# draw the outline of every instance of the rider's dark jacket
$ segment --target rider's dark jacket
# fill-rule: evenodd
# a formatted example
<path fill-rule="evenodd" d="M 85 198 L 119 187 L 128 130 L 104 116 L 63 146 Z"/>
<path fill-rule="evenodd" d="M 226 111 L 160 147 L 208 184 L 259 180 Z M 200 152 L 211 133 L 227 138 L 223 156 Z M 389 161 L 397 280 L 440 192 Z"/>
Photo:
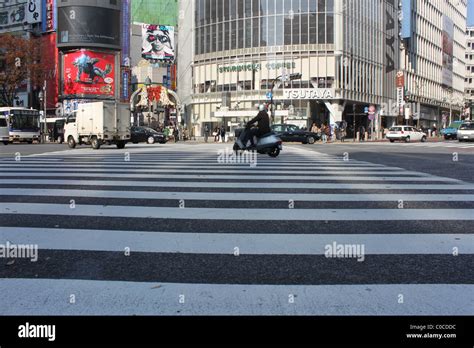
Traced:
<path fill-rule="evenodd" d="M 258 122 L 259 136 L 267 134 L 271 132 L 270 125 L 270 121 L 268 113 L 265 111 L 260 111 L 256 117 L 247 123 L 247 126 L 250 127 L 254 124 Z"/>

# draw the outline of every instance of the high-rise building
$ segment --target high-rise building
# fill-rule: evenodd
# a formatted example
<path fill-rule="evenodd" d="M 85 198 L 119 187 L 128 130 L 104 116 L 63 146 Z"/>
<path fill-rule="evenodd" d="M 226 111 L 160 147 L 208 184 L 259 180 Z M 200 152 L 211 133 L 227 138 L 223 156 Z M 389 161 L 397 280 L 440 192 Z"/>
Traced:
<path fill-rule="evenodd" d="M 465 59 L 466 63 L 465 88 L 465 100 L 469 105 L 469 110 L 471 114 L 473 113 L 474 97 L 474 27 L 471 26 L 466 29 L 466 50 Z M 469 118 L 473 119 L 472 117 Z"/>
<path fill-rule="evenodd" d="M 358 1 L 348 0 L 195 0 L 181 2 L 179 51 L 180 55 L 179 81 L 193 82 L 179 93 L 192 95 L 187 122 L 213 126 L 224 123 L 230 125 L 243 122 L 256 114 L 255 105 L 274 99 L 276 120 L 308 126 L 313 122 L 333 125 L 345 120 L 351 128 L 373 126 L 377 129 L 402 122 L 406 113 L 412 118 L 407 122 L 416 123 L 416 116 L 420 113 L 425 127 L 439 122 L 438 115 L 451 109 L 454 119 L 460 110 L 455 101 L 464 91 L 464 37 L 467 12 L 466 1 L 429 0 L 362 0 Z M 405 94 L 409 94 L 415 106 L 404 105 Z M 408 24 L 410 36 L 403 36 Z M 401 89 L 396 88 L 402 81 Z"/>
<path fill-rule="evenodd" d="M 187 92 L 192 95 L 192 108 L 188 108 L 188 122 L 212 126 L 224 123 L 231 126 L 248 119 L 256 114 L 255 105 L 274 99 L 276 122 L 290 122 L 307 127 L 311 122 L 333 124 L 344 120 L 353 127 L 369 124 L 367 109 L 378 112 L 382 106 L 395 103 L 396 93 L 395 83 L 399 57 L 398 22 L 398 1 L 306 0 L 244 0 L 218 1 L 195 0 L 182 2 L 181 6 L 179 51 L 180 55 L 179 81 L 193 81 Z M 385 110 L 383 119 L 376 122 L 393 123 L 398 114 Z M 182 87 L 179 93 L 186 94 Z"/>
<path fill-rule="evenodd" d="M 436 122 L 442 126 L 461 117 L 464 103 L 464 85 L 466 68 L 465 61 L 466 47 L 467 1 L 463 0 L 452 1 L 448 0 L 402 0 L 401 61 L 400 69 L 404 72 L 405 82 L 405 90 L 410 104 L 411 114 L 420 119 L 417 123 L 423 126 L 429 126 Z"/>

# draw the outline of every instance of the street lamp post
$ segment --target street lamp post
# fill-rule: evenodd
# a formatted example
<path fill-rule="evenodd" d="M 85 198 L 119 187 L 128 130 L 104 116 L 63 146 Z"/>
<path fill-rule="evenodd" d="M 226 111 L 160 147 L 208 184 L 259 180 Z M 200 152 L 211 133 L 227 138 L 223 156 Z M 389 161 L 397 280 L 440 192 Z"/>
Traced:
<path fill-rule="evenodd" d="M 353 104 L 353 142 L 356 142 L 356 111 L 357 105 L 355 104 Z"/>
<path fill-rule="evenodd" d="M 145 80 L 145 85 L 147 89 L 147 98 L 148 116 L 148 125 L 150 128 L 151 124 L 151 110 L 150 97 L 148 91 L 151 85 L 152 85 L 152 81 L 149 76 Z"/>
<path fill-rule="evenodd" d="M 41 107 L 43 107 L 43 111 L 44 123 L 43 122 L 41 141 L 43 144 L 46 143 L 47 131 L 47 81 L 45 80 L 43 86 L 38 95 L 38 97 L 40 101 Z"/>

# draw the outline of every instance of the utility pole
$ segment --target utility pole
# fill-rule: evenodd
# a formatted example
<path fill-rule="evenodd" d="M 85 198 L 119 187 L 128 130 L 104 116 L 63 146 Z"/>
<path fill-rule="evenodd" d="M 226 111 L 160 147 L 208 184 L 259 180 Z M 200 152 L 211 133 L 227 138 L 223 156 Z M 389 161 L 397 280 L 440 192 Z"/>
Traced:
<path fill-rule="evenodd" d="M 357 135 L 356 128 L 356 104 L 353 104 L 353 142 L 356 142 L 356 133 Z"/>
<path fill-rule="evenodd" d="M 45 79 L 43 88 L 44 90 L 44 122 L 44 141 L 46 144 L 47 128 L 47 82 Z"/>

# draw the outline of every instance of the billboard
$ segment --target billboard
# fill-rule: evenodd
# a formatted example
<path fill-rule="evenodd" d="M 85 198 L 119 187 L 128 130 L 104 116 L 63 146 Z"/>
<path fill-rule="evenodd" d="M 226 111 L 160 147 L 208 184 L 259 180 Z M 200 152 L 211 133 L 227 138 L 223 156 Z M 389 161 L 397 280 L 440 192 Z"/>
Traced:
<path fill-rule="evenodd" d="M 26 8 L 26 3 L 21 3 L 23 4 L 18 4 L 6 7 L 0 9 L 0 33 L 12 31 L 9 28 L 23 25 L 27 21 L 26 14 L 27 9 Z"/>
<path fill-rule="evenodd" d="M 454 51 L 454 24 L 452 20 L 448 16 L 444 15 L 443 18 L 442 46 L 443 61 L 442 78 L 442 84 L 448 87 L 453 87 L 453 69 L 454 57 L 453 59 Z"/>
<path fill-rule="evenodd" d="M 401 23 L 402 27 L 401 32 L 401 37 L 404 39 L 411 38 L 412 34 L 411 35 L 412 29 L 412 0 L 402 0 L 402 14 Z"/>
<path fill-rule="evenodd" d="M 58 47 L 98 47 L 109 48 L 121 50 L 121 11 L 108 8 L 84 6 L 62 6 L 58 8 Z"/>
<path fill-rule="evenodd" d="M 175 57 L 175 34 L 174 27 L 158 25 L 142 24 L 142 57 L 147 60 L 174 61 Z"/>
<path fill-rule="evenodd" d="M 117 55 L 114 53 L 96 51 L 83 49 L 78 51 L 71 52 L 63 54 L 62 65 L 63 78 L 62 91 L 63 97 L 75 97 L 82 98 L 86 97 L 93 98 L 102 98 L 111 99 L 115 98 L 116 92 L 116 73 Z"/>

